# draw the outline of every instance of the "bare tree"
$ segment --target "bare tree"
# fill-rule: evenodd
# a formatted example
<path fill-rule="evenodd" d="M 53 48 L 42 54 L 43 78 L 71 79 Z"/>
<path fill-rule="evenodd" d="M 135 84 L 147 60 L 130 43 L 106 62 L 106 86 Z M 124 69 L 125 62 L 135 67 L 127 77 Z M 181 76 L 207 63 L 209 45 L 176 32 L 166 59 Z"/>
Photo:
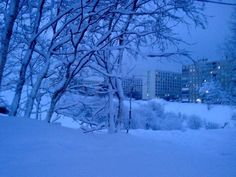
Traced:
<path fill-rule="evenodd" d="M 105 93 L 108 100 L 105 107 L 109 108 L 108 111 L 109 132 L 117 131 L 123 127 L 123 97 L 122 80 L 124 60 L 127 60 L 125 53 L 142 56 L 142 48 L 155 46 L 160 51 L 151 56 L 157 57 L 162 56 L 166 57 L 177 54 L 184 55 L 179 48 L 179 43 L 184 42 L 174 32 L 175 27 L 181 24 L 189 24 L 190 20 L 196 25 L 203 25 L 204 17 L 202 10 L 202 3 L 193 1 L 183 0 L 120 0 L 93 0 L 83 1 L 67 0 L 53 1 L 41 0 L 26 3 L 24 7 L 27 15 L 20 14 L 19 21 L 19 27 L 13 37 L 20 36 L 22 40 L 26 39 L 23 45 L 23 51 L 21 56 L 19 56 L 20 68 L 15 68 L 19 76 L 19 79 L 15 86 L 15 95 L 11 107 L 11 115 L 15 116 L 22 104 L 24 104 L 24 116 L 29 118 L 34 108 L 38 111 L 41 98 L 40 94 L 44 97 L 50 96 L 50 104 L 48 108 L 46 118 L 48 122 L 52 122 L 52 118 L 58 103 L 68 90 L 74 79 L 83 77 L 81 74 L 87 67 L 98 73 L 104 77 L 106 88 Z M 27 96 L 25 104 L 23 102 L 23 95 Z M 27 94 L 23 91 L 26 86 L 28 88 Z M 169 46 L 176 50 L 169 52 Z M 116 100 L 119 106 L 115 107 Z M 42 88 L 44 88 L 43 94 L 41 94 Z M 17 50 L 13 48 L 16 53 Z"/>
<path fill-rule="evenodd" d="M 109 53 L 108 57 L 106 56 L 97 63 L 105 69 L 104 72 L 108 72 L 110 83 L 118 100 L 118 109 L 117 118 L 115 119 L 116 125 L 116 129 L 120 129 L 122 123 L 123 109 L 123 92 L 121 84 L 122 78 L 122 71 L 124 56 L 124 52 L 130 52 L 139 55 L 141 54 L 140 48 L 147 46 L 156 46 L 163 52 L 155 54 L 156 57 L 166 57 L 174 55 L 187 55 L 178 49 L 178 44 L 183 41 L 174 34 L 173 30 L 177 24 L 187 24 L 187 18 L 194 21 L 195 25 L 203 25 L 204 16 L 201 12 L 202 9 L 192 2 L 184 1 L 146 1 L 142 2 L 134 0 L 123 2 L 122 7 L 120 6 L 115 10 L 116 14 L 113 14 L 111 22 L 115 22 L 119 23 L 115 27 L 114 31 L 118 33 L 119 38 L 118 38 L 112 42 L 112 46 L 117 50 Z M 176 46 L 176 51 L 167 53 L 168 45 Z M 108 67 L 105 63 L 111 63 L 113 69 L 109 72 Z M 113 39 L 111 35 L 109 39 Z M 183 12 L 185 16 L 182 15 Z"/>
<path fill-rule="evenodd" d="M 13 116 L 15 116 L 16 115 L 19 104 L 21 97 L 23 86 L 24 86 L 27 68 L 29 64 L 32 57 L 33 53 L 36 43 L 36 38 L 33 37 L 38 33 L 38 32 L 41 21 L 43 11 L 43 7 L 45 2 L 45 0 L 40 0 L 38 4 L 38 5 L 35 18 L 34 20 L 34 24 L 31 32 L 32 36 L 29 40 L 28 48 L 22 61 L 22 63 L 19 74 L 19 80 L 16 87 L 15 94 L 15 95 L 12 102 L 11 107 L 10 115 Z M 34 9 L 31 10 L 34 11 Z"/>
<path fill-rule="evenodd" d="M 4 26 L 2 34 L 0 35 L 1 39 L 0 50 L 0 89 L 2 82 L 4 69 L 6 64 L 9 47 L 9 46 L 13 31 L 14 23 L 17 17 L 18 11 L 19 13 L 19 8 L 20 0 L 11 0 L 9 6 L 8 3 L 7 5 L 8 1 L 5 1 L 6 5 L 5 11 L 8 11 L 5 13 L 4 20 Z"/>

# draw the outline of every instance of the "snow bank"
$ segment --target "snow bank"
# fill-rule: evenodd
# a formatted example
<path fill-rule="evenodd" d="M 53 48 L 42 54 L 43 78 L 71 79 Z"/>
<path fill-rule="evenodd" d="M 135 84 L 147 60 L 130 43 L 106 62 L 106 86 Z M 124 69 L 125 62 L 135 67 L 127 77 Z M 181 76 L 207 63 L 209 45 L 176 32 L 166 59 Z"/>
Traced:
<path fill-rule="evenodd" d="M 147 101 L 132 101 L 132 117 L 130 126 L 129 124 L 129 101 L 124 101 L 124 113 L 123 117 L 125 124 L 125 128 L 129 127 L 132 129 L 141 129 L 164 130 L 174 130 L 197 129 L 205 128 L 206 129 L 212 129 L 236 127 L 236 109 L 230 106 L 218 105 L 211 105 L 210 107 L 204 104 L 185 103 L 169 102 L 159 99 Z M 85 97 L 78 95 L 69 96 L 63 97 L 62 101 L 58 105 L 58 107 L 69 107 L 66 109 L 62 109 L 57 111 L 57 113 L 63 114 L 63 119 L 57 120 L 64 126 L 74 128 L 80 128 L 80 124 L 77 123 L 81 120 L 91 121 L 98 124 L 102 123 L 107 124 L 107 116 L 108 114 L 106 109 L 102 109 L 105 104 L 106 104 L 106 100 L 99 97 Z M 83 104 L 78 101 L 83 99 Z M 69 105 L 74 105 L 71 107 L 67 106 Z M 95 113 L 99 112 L 99 114 Z"/>
<path fill-rule="evenodd" d="M 230 127 L 235 127 L 236 121 L 233 119 L 236 109 L 230 106 L 220 105 L 211 105 L 210 107 L 204 104 L 185 103 L 169 102 L 163 100 L 155 99 L 157 100 L 143 101 L 132 101 L 132 116 L 130 128 L 135 128 L 148 129 L 150 128 L 154 130 L 182 130 L 186 128 L 196 129 L 203 128 L 212 129 Z M 129 103 L 127 100 L 125 103 L 125 111 L 124 118 L 126 121 L 126 126 L 128 126 L 127 123 L 129 108 Z"/>
<path fill-rule="evenodd" d="M 41 121 L 2 117 L 0 115 L 0 176 L 5 177 L 24 177 L 28 176 L 33 177 L 114 177 L 197 177 L 236 177 L 236 153 L 235 149 L 236 143 L 236 129 L 230 129 L 206 130 L 193 131 L 189 130 L 185 132 L 177 131 L 155 131 L 133 130 L 128 134 L 122 133 L 110 135 L 105 133 L 89 134 L 84 134 L 78 130 L 68 129 Z"/>
<path fill-rule="evenodd" d="M 231 119 L 234 111 L 236 111 L 233 107 L 225 105 L 211 105 L 209 110 L 208 107 L 206 104 L 185 103 L 166 102 L 161 103 L 165 106 L 165 110 L 169 112 L 171 112 L 180 113 L 188 116 L 193 115 L 199 116 L 202 120 L 207 120 L 205 121 L 213 122 L 221 124 L 223 124 L 226 122 L 231 122 Z"/>

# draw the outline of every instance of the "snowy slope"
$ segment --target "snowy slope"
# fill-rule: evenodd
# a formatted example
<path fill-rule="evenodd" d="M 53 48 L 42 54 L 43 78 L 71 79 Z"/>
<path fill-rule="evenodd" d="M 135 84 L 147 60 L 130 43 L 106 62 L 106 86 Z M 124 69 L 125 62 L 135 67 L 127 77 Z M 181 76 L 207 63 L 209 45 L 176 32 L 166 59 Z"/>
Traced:
<path fill-rule="evenodd" d="M 0 176 L 3 177 L 236 177 L 236 153 L 235 149 L 236 145 L 236 129 L 230 129 L 206 130 L 191 131 L 189 130 L 184 132 L 178 131 L 154 131 L 134 130 L 128 135 L 124 133 L 114 134 L 98 133 L 88 134 L 84 134 L 77 130 L 64 128 L 56 125 L 49 125 L 45 122 L 15 118 L 0 117 Z"/>

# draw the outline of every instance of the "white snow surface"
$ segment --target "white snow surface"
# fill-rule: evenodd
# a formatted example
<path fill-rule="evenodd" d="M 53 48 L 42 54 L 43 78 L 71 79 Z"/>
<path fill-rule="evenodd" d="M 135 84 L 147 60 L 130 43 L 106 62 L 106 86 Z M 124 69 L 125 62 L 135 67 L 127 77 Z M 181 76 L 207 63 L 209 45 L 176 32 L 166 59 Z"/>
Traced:
<path fill-rule="evenodd" d="M 236 112 L 234 108 L 230 106 L 224 105 L 211 105 L 209 111 L 206 104 L 186 103 L 182 103 L 170 102 L 165 104 L 165 110 L 169 112 L 181 113 L 189 116 L 192 115 L 196 115 L 203 119 L 208 121 L 217 123 L 222 124 L 226 122 L 230 122 L 234 111 Z"/>
<path fill-rule="evenodd" d="M 66 128 L 53 124 L 48 124 L 43 121 L 29 120 L 21 118 L 12 118 L 0 116 L 0 176 L 3 177 L 236 177 L 236 129 L 197 130 L 177 131 L 169 131 L 133 130 L 128 134 L 123 132 L 115 134 L 108 134 L 104 132 L 99 132 L 87 134 L 83 134 L 80 130 Z"/>
<path fill-rule="evenodd" d="M 223 105 L 210 105 L 210 109 L 207 108 L 209 107 L 205 104 L 191 103 L 170 102 L 161 99 L 153 99 L 155 100 L 144 101 L 140 100 L 136 101 L 133 101 L 132 106 L 132 107 L 136 109 L 145 111 L 144 109 L 147 104 L 151 102 L 153 102 L 159 104 L 163 106 L 165 112 L 169 112 L 177 114 L 181 114 L 183 115 L 190 116 L 194 115 L 199 117 L 204 121 L 213 122 L 211 123 L 216 123 L 222 126 L 226 122 L 232 124 L 230 125 L 234 127 L 235 122 L 232 118 L 233 114 L 236 114 L 236 110 L 235 106 Z M 130 102 L 126 101 L 125 103 L 126 107 L 128 107 Z"/>

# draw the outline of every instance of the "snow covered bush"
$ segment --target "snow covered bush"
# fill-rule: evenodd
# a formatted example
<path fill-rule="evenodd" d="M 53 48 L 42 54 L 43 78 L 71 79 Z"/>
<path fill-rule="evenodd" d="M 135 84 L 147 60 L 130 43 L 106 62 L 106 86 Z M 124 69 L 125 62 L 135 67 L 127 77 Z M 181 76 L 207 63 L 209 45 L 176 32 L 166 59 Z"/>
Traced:
<path fill-rule="evenodd" d="M 187 120 L 187 124 L 188 128 L 193 129 L 197 129 L 201 128 L 203 123 L 202 122 L 201 118 L 195 115 L 191 115 L 193 116 L 189 116 Z"/>
<path fill-rule="evenodd" d="M 231 119 L 233 122 L 235 128 L 236 126 L 236 113 L 235 111 L 232 115 Z"/>
<path fill-rule="evenodd" d="M 150 128 L 154 130 L 158 130 L 161 129 L 161 120 L 163 119 L 164 115 L 164 109 L 163 105 L 160 104 L 155 102 L 156 101 L 152 101 L 148 102 L 147 106 L 148 110 L 146 110 L 150 112 L 150 113 L 146 120 L 146 128 L 148 129 Z"/>
<path fill-rule="evenodd" d="M 231 119 L 236 121 L 236 112 L 232 114 L 232 118 Z"/>
<path fill-rule="evenodd" d="M 181 116 L 171 112 L 167 112 L 167 114 L 166 112 L 162 118 L 161 123 L 160 121 L 160 126 L 162 130 L 181 130 L 183 127 L 183 120 Z"/>
<path fill-rule="evenodd" d="M 183 127 L 183 122 L 184 120 L 182 116 L 171 112 L 164 113 L 164 106 L 161 104 L 154 101 L 150 101 L 146 103 L 148 104 L 142 104 L 142 106 L 135 106 L 132 110 L 132 116 L 130 128 L 138 129 L 139 128 L 143 129 L 162 130 L 181 130 Z M 128 112 L 129 111 L 127 107 L 126 106 L 125 112 L 126 112 L 125 117 L 127 118 Z M 127 123 L 128 121 L 126 120 L 125 126 L 126 127 L 127 127 Z"/>
<path fill-rule="evenodd" d="M 172 130 L 195 129 L 203 128 L 206 129 L 216 129 L 221 128 L 224 124 L 224 122 L 229 122 L 229 124 L 236 127 L 236 117 L 235 108 L 227 106 L 215 105 L 211 110 L 207 110 L 206 105 L 202 104 L 188 104 L 167 102 L 162 100 L 151 100 L 147 101 L 132 101 L 132 115 L 131 124 L 130 128 L 139 129 L 165 130 Z M 125 117 L 128 118 L 129 105 L 127 100 L 125 103 Z"/>
<path fill-rule="evenodd" d="M 151 102 L 147 102 L 147 104 L 137 105 L 133 106 L 131 112 L 131 123 L 129 127 L 135 129 L 141 128 L 142 129 L 148 129 L 159 130 L 160 128 L 160 121 L 164 114 L 164 109 L 163 105 L 160 104 L 153 101 L 149 101 Z M 124 110 L 125 114 L 124 113 L 125 123 L 125 127 L 128 127 L 129 107 L 126 105 Z"/>
<path fill-rule="evenodd" d="M 222 86 L 219 81 L 218 81 L 214 79 L 208 82 L 204 82 L 200 88 L 199 89 L 199 94 L 201 97 L 203 102 L 209 104 L 207 105 L 214 104 L 230 104 L 231 102 L 231 97 L 227 91 L 222 88 Z"/>
<path fill-rule="evenodd" d="M 216 123 L 212 122 L 208 122 L 205 124 L 205 128 L 208 129 L 219 129 L 220 127 L 220 125 Z"/>

